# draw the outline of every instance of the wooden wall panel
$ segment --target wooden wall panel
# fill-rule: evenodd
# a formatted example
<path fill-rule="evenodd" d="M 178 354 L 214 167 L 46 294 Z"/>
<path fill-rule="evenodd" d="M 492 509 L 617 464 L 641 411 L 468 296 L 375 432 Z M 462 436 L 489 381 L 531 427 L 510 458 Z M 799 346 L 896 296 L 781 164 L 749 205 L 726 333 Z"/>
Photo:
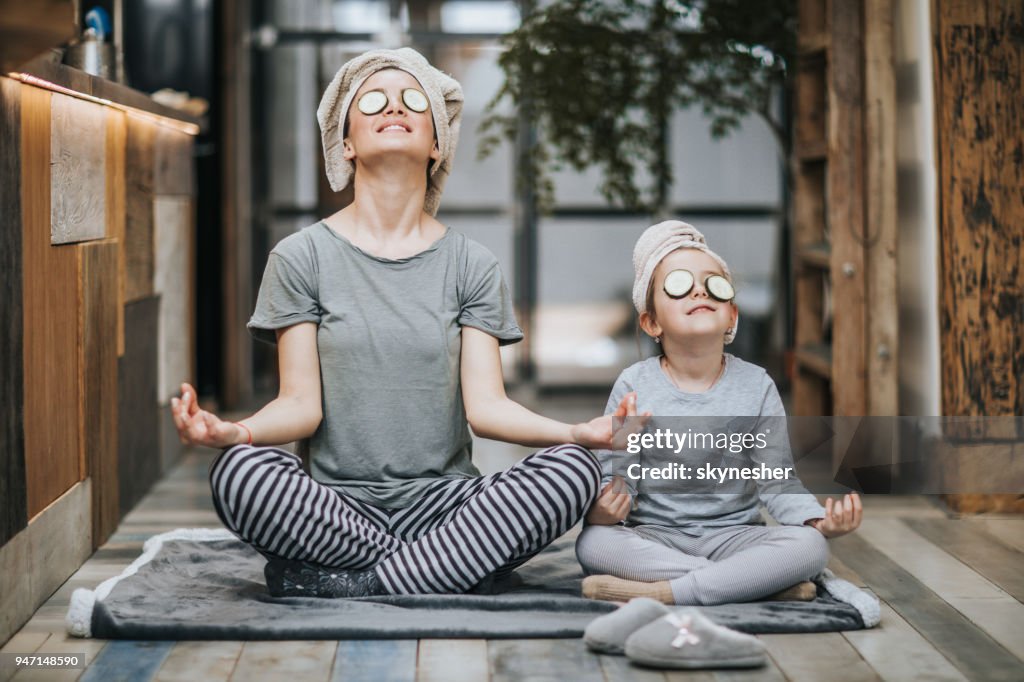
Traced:
<path fill-rule="evenodd" d="M 157 402 L 166 405 L 172 395 L 178 395 L 181 382 L 195 383 L 192 373 L 192 361 L 194 346 L 191 302 L 193 295 L 190 264 L 192 253 L 193 202 L 188 198 L 157 196 L 154 203 L 156 259 L 155 263 L 154 292 L 161 296 L 158 355 L 159 359 Z"/>
<path fill-rule="evenodd" d="M 4 642 L 29 620 L 37 608 L 47 600 L 88 558 L 93 550 L 91 527 L 91 479 L 85 479 L 72 487 L 33 518 L 25 528 L 0 549 L 0 642 Z"/>
<path fill-rule="evenodd" d="M 29 539 L 27 530 L 23 529 L 0 547 L 0 642 L 4 642 L 21 627 L 37 607 L 31 600 L 31 566 L 29 554 Z"/>
<path fill-rule="evenodd" d="M 51 160 L 51 243 L 58 244 L 102 238 L 106 235 L 106 193 L 105 188 L 106 114 L 102 105 L 54 92 L 51 96 L 52 115 L 50 156 Z"/>
<path fill-rule="evenodd" d="M 1024 221 L 1024 131 L 1024 103 L 1021 99 L 1024 45 L 1019 38 L 1024 16 L 1024 1 L 1013 0 L 1005 2 L 938 4 L 935 66 L 939 202 L 942 414 L 959 416 L 1024 414 L 1024 251 L 1022 237 Z"/>
<path fill-rule="evenodd" d="M 159 126 L 155 133 L 154 194 L 159 195 L 191 196 L 195 194 L 193 171 L 193 136 L 164 126 Z"/>
<path fill-rule="evenodd" d="M 126 205 L 126 175 L 125 170 L 127 135 L 126 114 L 109 106 L 106 110 L 107 119 L 106 132 L 106 173 L 107 235 L 119 242 L 117 269 L 118 286 L 117 295 L 117 354 L 119 358 L 124 352 L 124 310 L 126 287 L 126 251 L 123 247 L 125 241 Z"/>
<path fill-rule="evenodd" d="M 158 343 L 158 387 L 157 400 L 164 414 L 159 418 L 162 427 L 161 448 L 161 470 L 166 471 L 175 463 L 183 448 L 174 430 L 168 431 L 170 397 L 180 393 L 180 384 L 185 381 L 195 385 L 194 368 L 193 278 L 192 263 L 194 258 L 192 246 L 194 205 L 190 197 L 156 196 L 154 209 L 156 256 L 154 281 L 156 293 L 160 295 Z"/>
<path fill-rule="evenodd" d="M 129 302 L 151 296 L 153 291 L 154 255 L 153 228 L 154 148 L 157 125 L 135 116 L 126 115 L 126 155 L 125 159 L 126 213 L 124 248 L 125 252 L 125 301 Z"/>
<path fill-rule="evenodd" d="M 118 414 L 118 385 L 116 336 L 117 332 L 118 283 L 117 266 L 120 243 L 111 240 L 90 242 L 80 245 L 82 318 L 82 370 L 83 438 L 82 467 L 83 475 L 92 478 L 92 522 L 94 547 L 98 547 L 113 533 L 119 520 L 118 458 L 117 449 Z"/>
<path fill-rule="evenodd" d="M 0 334 L 0 545 L 4 544 L 27 524 L 25 479 L 23 403 L 22 236 L 20 138 L 21 122 L 20 101 L 21 85 L 9 78 L 0 77 L 0 208 L 0 317 L 6 329 Z"/>
<path fill-rule="evenodd" d="M 71 487 L 29 523 L 29 527 L 33 531 L 29 533 L 30 549 L 32 596 L 34 603 L 41 604 L 83 564 L 93 552 L 91 525 L 91 479 L 86 479 Z"/>
<path fill-rule="evenodd" d="M 1024 41 L 1019 40 L 1024 19 L 1024 0 L 990 1 L 981 3 L 933 3 L 935 102 L 939 205 L 941 414 L 953 416 L 1024 415 L 1024 223 L 1024 103 L 1020 96 L 1024 83 Z M 1010 441 L 1024 438 L 1006 425 L 1012 420 L 975 420 L 949 437 L 979 442 Z M 957 511 L 1024 511 L 1024 497 L 974 495 L 948 496 L 948 501 Z"/>
<path fill-rule="evenodd" d="M 160 296 L 153 296 L 128 303 L 125 310 L 126 342 L 125 354 L 118 360 L 118 456 L 120 510 L 122 517 L 139 501 L 160 475 L 160 441 L 157 404 L 158 328 Z"/>
<path fill-rule="evenodd" d="M 79 347 L 78 257 L 75 246 L 50 246 L 50 92 L 32 87 L 23 87 L 21 103 L 22 135 L 22 181 L 24 297 L 24 383 L 25 461 L 28 515 L 33 516 L 80 480 Z"/>

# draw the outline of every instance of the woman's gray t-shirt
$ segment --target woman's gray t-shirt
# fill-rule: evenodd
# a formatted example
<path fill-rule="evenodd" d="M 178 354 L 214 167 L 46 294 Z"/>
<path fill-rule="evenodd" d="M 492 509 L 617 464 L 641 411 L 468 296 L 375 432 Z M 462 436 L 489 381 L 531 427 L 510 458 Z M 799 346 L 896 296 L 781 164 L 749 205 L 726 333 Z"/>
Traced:
<path fill-rule="evenodd" d="M 495 257 L 484 247 L 451 228 L 426 250 L 408 258 L 386 259 L 364 252 L 321 221 L 281 240 L 269 255 L 253 315 L 247 325 L 254 338 L 276 344 L 275 330 L 303 322 L 316 322 L 322 393 L 323 419 L 310 441 L 310 473 L 316 481 L 382 508 L 402 508 L 412 503 L 437 478 L 466 478 L 480 475 L 471 460 L 472 442 L 462 399 L 460 374 L 461 326 L 470 326 L 491 334 L 503 345 L 523 339 L 515 319 L 510 295 Z"/>

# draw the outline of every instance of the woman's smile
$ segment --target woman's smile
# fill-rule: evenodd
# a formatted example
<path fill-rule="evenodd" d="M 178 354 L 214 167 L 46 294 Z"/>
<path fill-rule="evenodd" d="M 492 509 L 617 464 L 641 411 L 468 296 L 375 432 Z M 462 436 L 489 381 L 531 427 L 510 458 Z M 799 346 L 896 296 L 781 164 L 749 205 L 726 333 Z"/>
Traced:
<path fill-rule="evenodd" d="M 407 124 L 399 122 L 393 122 L 389 123 L 385 123 L 377 132 L 385 133 L 388 132 L 395 132 L 410 133 L 411 129 Z"/>

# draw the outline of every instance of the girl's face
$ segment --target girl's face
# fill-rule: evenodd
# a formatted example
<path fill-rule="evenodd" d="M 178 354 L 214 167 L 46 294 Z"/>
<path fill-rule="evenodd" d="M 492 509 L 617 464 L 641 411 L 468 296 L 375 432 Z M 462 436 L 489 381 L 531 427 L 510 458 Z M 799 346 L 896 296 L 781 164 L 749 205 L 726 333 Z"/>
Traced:
<path fill-rule="evenodd" d="M 396 69 L 385 69 L 372 74 L 362 85 L 353 98 L 347 117 L 348 125 L 345 139 L 344 159 L 352 161 L 358 159 L 366 164 L 381 156 L 399 154 L 422 160 L 425 167 L 432 160 L 437 160 L 440 155 L 435 139 L 432 114 L 429 106 L 422 112 L 413 111 L 403 100 L 403 90 L 412 89 L 423 93 L 423 88 L 415 78 L 407 72 Z M 369 91 L 380 91 L 387 99 L 387 103 L 379 112 L 364 115 L 359 106 L 360 99 Z"/>
<path fill-rule="evenodd" d="M 652 276 L 653 300 L 653 315 L 645 314 L 641 316 L 641 324 L 648 334 L 670 342 L 685 344 L 701 338 L 717 338 L 724 341 L 725 332 L 735 324 L 738 311 L 733 302 L 720 302 L 711 297 L 707 291 L 704 283 L 707 277 L 713 274 L 724 275 L 722 269 L 712 257 L 700 249 L 682 248 L 670 253 L 659 263 Z M 673 298 L 666 293 L 664 286 L 666 275 L 677 269 L 689 270 L 695 276 L 692 290 L 681 298 Z"/>

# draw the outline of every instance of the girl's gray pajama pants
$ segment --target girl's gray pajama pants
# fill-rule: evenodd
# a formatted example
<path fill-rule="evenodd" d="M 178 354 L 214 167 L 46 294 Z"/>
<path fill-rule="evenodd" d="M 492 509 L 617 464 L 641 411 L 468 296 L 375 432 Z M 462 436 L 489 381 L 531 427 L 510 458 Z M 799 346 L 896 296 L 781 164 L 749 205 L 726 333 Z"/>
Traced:
<path fill-rule="evenodd" d="M 602 471 L 591 452 L 577 445 L 556 446 L 532 454 L 507 470 L 491 475 L 465 479 L 438 479 L 414 504 L 400 509 L 378 508 L 321 484 L 302 471 L 300 458 L 280 448 L 238 445 L 224 450 L 211 464 L 210 477 L 214 506 L 226 527 L 265 556 L 306 561 L 332 567 L 375 570 L 386 589 L 393 594 L 464 593 L 489 575 L 511 572 L 581 520 L 596 495 Z"/>
<path fill-rule="evenodd" d="M 578 560 L 589 575 L 606 574 L 642 582 L 669 581 L 675 603 L 687 605 L 710 605 L 757 600 L 815 576 L 825 568 L 829 555 L 826 538 L 811 526 L 775 526 L 745 525 L 705 530 L 699 535 L 686 533 L 680 529 L 646 525 L 632 527 L 591 525 L 583 529 L 577 541 L 576 550 Z"/>

